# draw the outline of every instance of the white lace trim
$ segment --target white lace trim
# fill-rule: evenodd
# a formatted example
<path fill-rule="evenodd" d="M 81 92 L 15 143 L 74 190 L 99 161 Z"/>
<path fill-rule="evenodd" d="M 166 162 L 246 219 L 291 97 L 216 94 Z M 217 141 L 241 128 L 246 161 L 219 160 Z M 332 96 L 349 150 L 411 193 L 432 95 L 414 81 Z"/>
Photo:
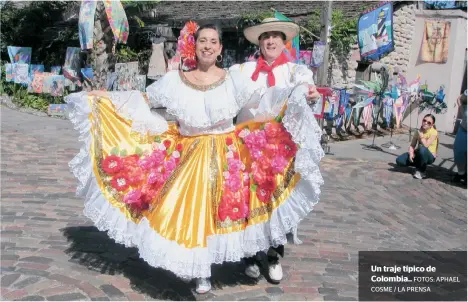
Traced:
<path fill-rule="evenodd" d="M 265 90 L 244 76 L 238 71 L 229 71 L 226 77 L 225 82 L 214 88 L 206 91 L 200 91 L 187 86 L 180 78 L 178 71 L 171 71 L 158 81 L 148 86 L 146 90 L 153 107 L 164 106 L 168 113 L 183 121 L 187 126 L 200 129 L 212 127 L 222 121 L 233 119 L 244 105 L 253 100 L 259 99 Z"/>
<path fill-rule="evenodd" d="M 109 237 L 128 247 L 137 247 L 141 257 L 153 267 L 159 267 L 171 271 L 183 279 L 204 278 L 211 276 L 211 265 L 226 262 L 238 262 L 244 257 L 254 256 L 258 251 L 265 251 L 272 246 L 276 247 L 287 243 L 287 234 L 295 231 L 299 223 L 313 208 L 319 199 L 321 179 L 312 177 L 301 179 L 287 200 L 272 213 L 270 221 L 250 226 L 244 231 L 221 235 L 215 235 L 207 238 L 207 248 L 200 248 L 188 249 L 159 235 L 150 226 L 146 217 L 138 224 L 129 221 L 121 211 L 109 204 L 102 194 L 92 171 L 92 160 L 89 153 L 92 140 L 88 116 L 90 109 L 87 102 L 70 102 L 70 119 L 74 126 L 80 133 L 80 139 L 84 143 L 79 153 L 69 164 L 71 170 L 80 182 L 76 194 L 85 198 L 85 205 L 84 214 L 91 219 L 99 230 L 108 232 Z M 303 131 L 309 131 L 307 128 L 293 124 L 291 119 L 289 127 L 301 130 L 293 131 L 295 140 L 301 137 L 305 139 L 306 135 L 298 135 Z M 309 142 L 301 141 L 305 146 Z"/>

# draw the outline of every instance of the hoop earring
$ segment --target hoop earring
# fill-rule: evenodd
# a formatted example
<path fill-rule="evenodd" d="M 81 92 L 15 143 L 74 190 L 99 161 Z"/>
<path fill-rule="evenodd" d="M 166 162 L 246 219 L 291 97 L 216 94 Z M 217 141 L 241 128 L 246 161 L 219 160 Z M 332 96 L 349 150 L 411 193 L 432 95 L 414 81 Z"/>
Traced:
<path fill-rule="evenodd" d="M 218 55 L 216 60 L 219 64 L 220 62 L 221 64 L 223 57 L 222 55 Z"/>

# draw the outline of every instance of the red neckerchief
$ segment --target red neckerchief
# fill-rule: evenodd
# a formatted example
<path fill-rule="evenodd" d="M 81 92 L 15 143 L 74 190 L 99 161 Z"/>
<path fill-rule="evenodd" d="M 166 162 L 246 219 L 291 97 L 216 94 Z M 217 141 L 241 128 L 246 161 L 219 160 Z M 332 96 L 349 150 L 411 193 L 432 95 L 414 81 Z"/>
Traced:
<path fill-rule="evenodd" d="M 264 72 L 268 73 L 267 78 L 269 87 L 275 86 L 275 77 L 273 73 L 273 69 L 278 66 L 285 64 L 289 61 L 285 53 L 283 52 L 274 62 L 272 65 L 268 65 L 268 63 L 264 60 L 263 56 L 260 56 L 257 62 L 256 68 L 251 78 L 253 81 L 257 81 L 260 72 Z"/>

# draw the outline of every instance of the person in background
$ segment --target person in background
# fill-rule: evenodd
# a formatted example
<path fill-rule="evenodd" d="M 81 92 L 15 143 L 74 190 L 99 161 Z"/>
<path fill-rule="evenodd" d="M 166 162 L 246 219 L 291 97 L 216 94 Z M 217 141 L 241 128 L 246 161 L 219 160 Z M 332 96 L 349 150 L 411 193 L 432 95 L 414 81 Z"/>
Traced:
<path fill-rule="evenodd" d="M 408 151 L 405 153 L 397 157 L 396 162 L 397 166 L 415 166 L 416 170 L 413 176 L 418 179 L 422 179 L 426 177 L 425 173 L 427 166 L 433 163 L 437 157 L 438 143 L 438 132 L 435 126 L 435 117 L 431 114 L 427 114 L 423 119 L 421 127 L 414 135 Z"/>
<path fill-rule="evenodd" d="M 467 176 L 466 172 L 467 168 L 467 97 L 468 91 L 465 91 L 465 93 L 459 96 L 457 100 L 458 105 L 460 110 L 462 110 L 462 120 L 459 126 L 455 140 L 454 145 L 454 160 L 457 167 L 457 173 L 452 180 L 455 182 L 459 182 L 464 181 L 466 185 Z"/>

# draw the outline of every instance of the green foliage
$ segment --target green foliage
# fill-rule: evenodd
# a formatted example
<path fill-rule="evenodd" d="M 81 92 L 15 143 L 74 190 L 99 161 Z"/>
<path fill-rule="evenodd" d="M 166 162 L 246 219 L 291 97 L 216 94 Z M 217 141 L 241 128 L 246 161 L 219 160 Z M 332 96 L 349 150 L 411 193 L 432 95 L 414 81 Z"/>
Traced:
<path fill-rule="evenodd" d="M 76 1 L 40 1 L 26 2 L 22 7 L 12 1 L 6 1 L 3 5 L 1 12 L 0 24 L 1 28 L 0 37 L 0 48 L 2 60 L 8 60 L 7 46 L 17 46 L 32 47 L 32 63 L 41 63 L 49 66 L 54 65 L 62 65 L 65 59 L 66 47 L 73 46 L 79 46 L 77 26 L 66 26 L 54 27 L 58 22 L 63 21 L 63 14 L 67 9 L 80 4 Z"/>
<path fill-rule="evenodd" d="M 274 11 L 263 11 L 263 12 L 243 14 L 239 20 L 237 27 L 241 29 L 261 23 L 265 18 L 270 18 L 274 17 Z"/>
<path fill-rule="evenodd" d="M 330 51 L 341 57 L 347 57 L 353 44 L 357 43 L 357 27 L 358 17 L 351 18 L 345 17 L 343 11 L 334 9 L 332 13 L 332 29 L 330 35 Z M 304 27 L 309 31 L 318 36 L 320 36 L 322 24 L 321 23 L 320 10 L 314 10 L 312 13 Z M 305 31 L 301 32 L 303 39 L 314 39 Z"/>

